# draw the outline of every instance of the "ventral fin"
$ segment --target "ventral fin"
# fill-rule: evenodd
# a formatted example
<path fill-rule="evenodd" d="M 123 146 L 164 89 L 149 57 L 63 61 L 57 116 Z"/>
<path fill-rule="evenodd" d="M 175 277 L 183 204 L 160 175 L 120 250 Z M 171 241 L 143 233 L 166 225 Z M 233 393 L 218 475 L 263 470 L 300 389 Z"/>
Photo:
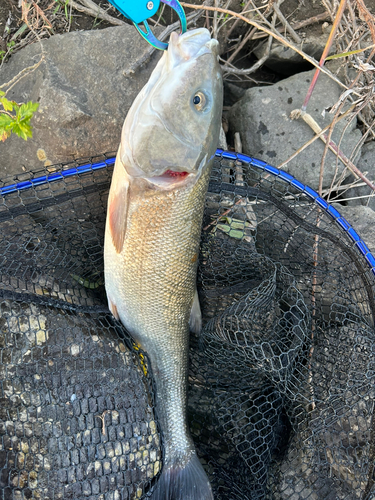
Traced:
<path fill-rule="evenodd" d="M 128 176 L 118 154 L 116 160 L 109 196 L 108 207 L 108 214 L 109 226 L 113 244 L 117 253 L 121 253 L 125 237 L 127 225 L 127 217 L 129 201 L 129 187 L 130 185 Z"/>
<path fill-rule="evenodd" d="M 195 290 L 194 300 L 193 301 L 190 318 L 189 322 L 190 330 L 194 333 L 198 335 L 200 334 L 202 327 L 202 317 L 200 305 L 199 298 L 197 290 Z"/>

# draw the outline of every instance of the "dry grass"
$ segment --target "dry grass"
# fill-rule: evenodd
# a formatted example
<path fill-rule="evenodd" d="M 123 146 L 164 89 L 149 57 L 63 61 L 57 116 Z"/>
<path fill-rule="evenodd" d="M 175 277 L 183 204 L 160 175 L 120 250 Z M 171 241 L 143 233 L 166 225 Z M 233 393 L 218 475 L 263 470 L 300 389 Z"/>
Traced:
<path fill-rule="evenodd" d="M 305 59 L 318 68 L 320 63 L 304 53 L 303 44 L 305 30 L 327 21 L 335 29 L 331 40 L 334 54 L 347 54 L 324 66 L 324 59 L 320 64 L 321 70 L 341 85 L 342 94 L 339 100 L 331 109 L 332 121 L 325 138 L 326 150 L 321 159 L 321 181 L 324 174 L 325 155 L 329 147 L 336 149 L 337 168 L 340 162 L 345 164 L 345 173 L 336 176 L 329 190 L 321 191 L 329 200 L 333 193 L 340 198 L 347 188 L 342 186 L 355 167 L 355 159 L 362 144 L 375 138 L 375 96 L 373 89 L 375 63 L 373 59 L 375 52 L 375 19 L 367 7 L 365 0 L 322 0 L 324 10 L 319 14 L 294 21 L 293 15 L 284 15 L 288 0 L 248 0 L 241 3 L 237 0 L 206 0 L 202 3 L 197 0 L 196 5 L 184 3 L 190 25 L 205 25 L 220 42 L 223 50 L 221 57 L 224 78 L 245 85 L 248 81 L 253 85 L 262 66 L 266 61 L 273 44 L 280 43 L 299 53 Z M 107 23 L 119 25 L 124 23 L 111 6 L 103 0 L 99 6 L 91 0 L 27 0 L 19 0 L 22 11 L 17 31 L 10 34 L 6 39 L 9 54 L 30 43 L 71 29 L 73 18 L 81 12 L 92 17 L 92 27 L 102 19 Z M 344 158 L 340 150 L 340 142 L 336 145 L 330 144 L 331 133 L 345 111 L 352 121 L 357 119 L 363 135 L 348 158 Z M 177 26 L 162 8 L 150 23 L 164 26 L 164 38 Z M 249 57 L 255 46 L 266 41 L 267 48 L 263 57 L 249 65 Z M 374 180 L 362 176 L 361 182 L 367 182 L 371 196 Z M 314 138 L 324 138 L 324 133 L 317 131 Z M 308 145 L 298 145 L 301 150 Z M 359 185 L 357 178 L 352 185 Z M 338 14 L 341 8 L 342 15 Z"/>

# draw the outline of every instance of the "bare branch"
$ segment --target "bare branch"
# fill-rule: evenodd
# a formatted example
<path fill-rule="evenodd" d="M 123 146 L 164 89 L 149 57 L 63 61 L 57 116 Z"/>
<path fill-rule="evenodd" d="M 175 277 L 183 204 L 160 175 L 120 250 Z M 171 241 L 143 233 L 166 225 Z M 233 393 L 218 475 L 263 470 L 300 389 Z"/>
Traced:
<path fill-rule="evenodd" d="M 83 3 L 78 3 L 74 0 L 69 0 L 69 5 L 70 5 L 77 10 L 93 17 L 101 19 L 111 23 L 111 24 L 120 26 L 127 24 L 120 19 L 115 18 L 109 15 L 106 11 L 96 4 L 91 0 L 79 0 Z"/>

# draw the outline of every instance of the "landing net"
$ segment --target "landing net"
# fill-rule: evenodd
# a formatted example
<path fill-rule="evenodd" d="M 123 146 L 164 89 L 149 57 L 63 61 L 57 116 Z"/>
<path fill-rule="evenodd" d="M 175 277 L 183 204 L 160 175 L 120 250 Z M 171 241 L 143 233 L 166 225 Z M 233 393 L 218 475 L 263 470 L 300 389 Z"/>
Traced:
<path fill-rule="evenodd" d="M 375 348 L 375 259 L 362 240 L 339 212 L 297 179 L 259 160 L 218 150 L 207 197 L 203 224 L 198 284 L 204 324 L 200 337 L 191 337 L 188 411 L 192 435 L 214 491 L 215 500 L 289 500 L 372 499 L 374 494 L 375 434 L 374 410 Z M 85 163 L 51 167 L 3 181 L 0 185 L 0 324 L 0 500 L 49 499 L 131 500 L 148 496 L 163 465 L 163 448 L 154 407 L 152 374 L 146 358 L 107 309 L 103 279 L 103 244 L 107 198 L 114 158 L 100 157 Z"/>

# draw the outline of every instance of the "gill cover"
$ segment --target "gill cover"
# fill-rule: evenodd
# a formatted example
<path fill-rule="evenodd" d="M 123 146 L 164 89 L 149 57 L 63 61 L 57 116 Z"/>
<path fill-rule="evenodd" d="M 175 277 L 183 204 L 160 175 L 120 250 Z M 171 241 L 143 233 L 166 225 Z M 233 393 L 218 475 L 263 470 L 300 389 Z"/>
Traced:
<path fill-rule="evenodd" d="M 170 43 L 147 83 L 131 107 L 123 127 L 120 153 L 120 157 L 129 175 L 133 177 L 143 177 L 150 178 L 164 174 L 167 170 L 186 172 L 196 174 L 214 153 L 221 121 L 222 99 L 222 82 L 220 69 L 217 59 L 218 42 L 211 39 L 208 30 L 202 28 L 189 31 L 179 36 L 175 33 L 171 34 Z"/>

